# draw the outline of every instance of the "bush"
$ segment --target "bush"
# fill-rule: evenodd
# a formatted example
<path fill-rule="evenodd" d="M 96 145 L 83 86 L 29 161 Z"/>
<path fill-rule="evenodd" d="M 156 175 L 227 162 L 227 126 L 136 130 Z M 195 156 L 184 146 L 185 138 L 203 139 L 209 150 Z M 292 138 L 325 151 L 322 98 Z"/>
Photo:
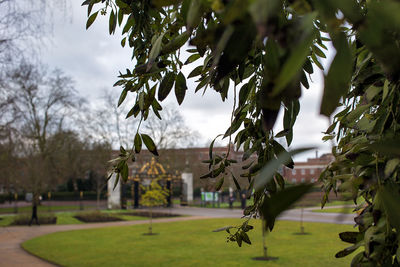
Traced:
<path fill-rule="evenodd" d="M 52 192 L 51 196 L 51 200 L 64 201 L 76 201 L 80 200 L 80 192 Z M 97 193 L 93 191 L 84 191 L 82 200 L 96 200 L 97 198 Z M 106 197 L 106 192 L 102 192 L 100 195 L 100 199 L 105 199 Z M 47 200 L 47 193 L 43 193 L 45 194 L 42 194 L 43 198 L 43 200 Z"/>
<path fill-rule="evenodd" d="M 57 220 L 57 218 L 54 214 L 50 213 L 46 214 L 38 214 L 38 218 L 39 224 L 56 224 Z M 23 214 L 21 215 L 15 216 L 11 224 L 12 225 L 28 225 L 31 219 L 31 216 L 27 214 Z M 36 221 L 33 222 L 36 223 Z"/>
<path fill-rule="evenodd" d="M 118 217 L 111 216 L 110 214 L 99 212 L 101 211 L 92 211 L 90 212 L 86 212 L 80 213 L 74 216 L 77 219 L 81 221 L 86 223 L 95 222 L 103 222 L 118 221 L 122 221 L 122 219 Z"/>
<path fill-rule="evenodd" d="M 2 194 L 0 194 L 0 204 L 5 203 L 6 199 L 6 195 Z"/>
<path fill-rule="evenodd" d="M 182 215 L 168 213 L 164 212 L 160 212 L 154 211 L 152 213 L 152 217 L 155 218 L 172 217 L 177 217 Z M 150 217 L 150 212 L 148 211 L 132 211 L 134 212 L 122 213 L 123 215 L 136 216 L 146 217 Z"/>

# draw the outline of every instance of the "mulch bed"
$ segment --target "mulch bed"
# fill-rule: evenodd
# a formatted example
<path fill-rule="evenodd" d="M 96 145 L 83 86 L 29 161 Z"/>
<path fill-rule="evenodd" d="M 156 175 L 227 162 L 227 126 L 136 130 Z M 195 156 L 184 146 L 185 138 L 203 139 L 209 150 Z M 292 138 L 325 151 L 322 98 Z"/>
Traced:
<path fill-rule="evenodd" d="M 38 221 L 40 225 L 51 224 L 56 224 L 57 220 L 57 217 L 53 215 L 40 215 L 39 213 L 38 217 Z M 31 221 L 31 216 L 27 215 L 19 215 L 17 216 L 16 216 L 11 224 L 12 225 L 29 225 L 30 219 Z M 34 220 L 33 222 L 34 226 L 36 224 L 36 220 Z"/>
<path fill-rule="evenodd" d="M 92 212 L 94 213 L 88 213 L 78 214 L 74 216 L 77 219 L 81 221 L 86 223 L 99 222 L 107 222 L 120 221 L 124 221 L 121 218 L 112 216 L 108 214 L 96 212 Z"/>

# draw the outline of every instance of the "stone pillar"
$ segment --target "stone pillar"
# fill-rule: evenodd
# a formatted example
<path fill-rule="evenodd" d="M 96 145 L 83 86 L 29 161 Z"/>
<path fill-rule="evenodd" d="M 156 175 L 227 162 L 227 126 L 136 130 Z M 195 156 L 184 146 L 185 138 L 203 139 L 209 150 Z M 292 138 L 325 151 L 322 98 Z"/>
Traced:
<path fill-rule="evenodd" d="M 134 209 L 138 209 L 139 207 L 140 189 L 139 180 L 137 179 L 135 179 L 133 185 L 133 207 Z"/>
<path fill-rule="evenodd" d="M 113 190 L 116 178 L 116 174 L 114 173 L 110 179 L 108 181 L 107 187 L 108 191 L 107 204 L 108 209 L 120 209 L 121 207 L 121 183 L 119 180 L 115 188 Z"/>
<path fill-rule="evenodd" d="M 183 184 L 187 185 L 182 187 L 185 188 L 186 188 L 186 192 L 182 192 L 184 193 L 183 195 L 187 198 L 183 200 L 187 202 L 188 203 L 192 203 L 193 201 L 193 174 L 191 173 L 184 172 L 182 175 Z"/>

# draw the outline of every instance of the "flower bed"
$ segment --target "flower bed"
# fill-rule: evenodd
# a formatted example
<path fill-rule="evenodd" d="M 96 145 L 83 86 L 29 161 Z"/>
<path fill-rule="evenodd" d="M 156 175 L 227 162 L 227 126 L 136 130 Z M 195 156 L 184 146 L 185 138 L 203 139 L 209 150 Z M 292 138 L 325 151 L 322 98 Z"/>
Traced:
<path fill-rule="evenodd" d="M 57 217 L 53 214 L 49 213 L 51 214 L 39 214 L 38 216 L 38 220 L 39 224 L 56 224 L 57 220 Z M 31 216 L 28 214 L 23 214 L 14 217 L 12 222 L 11 225 L 29 225 L 30 219 L 31 221 Z M 36 220 L 35 220 L 31 223 L 36 224 Z"/>
<path fill-rule="evenodd" d="M 81 221 L 86 223 L 97 222 L 105 222 L 118 221 L 122 221 L 122 219 L 118 217 L 114 216 L 109 215 L 111 214 L 104 213 L 97 211 L 91 211 L 93 212 L 88 212 L 80 213 L 74 216 L 77 219 Z"/>

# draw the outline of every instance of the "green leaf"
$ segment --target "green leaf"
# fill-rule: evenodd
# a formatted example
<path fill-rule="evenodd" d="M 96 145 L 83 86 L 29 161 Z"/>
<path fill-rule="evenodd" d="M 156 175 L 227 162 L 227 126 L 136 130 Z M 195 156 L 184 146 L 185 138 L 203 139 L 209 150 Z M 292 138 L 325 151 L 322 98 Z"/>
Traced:
<path fill-rule="evenodd" d="M 239 106 L 243 105 L 246 101 L 251 90 L 251 86 L 250 88 L 249 83 L 245 83 L 247 84 L 244 84 L 241 88 L 239 92 Z"/>
<path fill-rule="evenodd" d="M 251 242 L 248 235 L 246 234 L 248 233 L 242 232 L 242 235 L 241 233 L 243 241 L 246 242 L 246 243 L 251 245 Z"/>
<path fill-rule="evenodd" d="M 239 191 L 240 193 L 241 189 L 241 188 L 236 178 L 233 174 L 234 173 L 230 173 L 232 174 L 232 178 L 235 184 L 237 191 Z"/>
<path fill-rule="evenodd" d="M 98 14 L 98 11 L 94 13 L 88 18 L 86 25 L 86 29 L 87 29 L 92 25 L 96 18 Z"/>
<path fill-rule="evenodd" d="M 395 158 L 390 160 L 386 163 L 385 170 L 385 176 L 388 177 L 391 175 L 400 164 L 400 160 L 399 158 Z"/>
<path fill-rule="evenodd" d="M 109 33 L 110 35 L 114 33 L 116 28 L 117 23 L 117 19 L 115 15 L 114 10 L 112 10 L 110 15 L 109 22 Z"/>
<path fill-rule="evenodd" d="M 120 9 L 118 13 L 118 24 L 120 27 L 123 20 L 124 14 L 124 12 Z"/>
<path fill-rule="evenodd" d="M 162 47 L 161 52 L 161 54 L 168 54 L 173 52 L 180 48 L 186 43 L 190 36 L 190 35 L 187 30 L 181 34 Z"/>
<path fill-rule="evenodd" d="M 336 253 L 335 257 L 337 258 L 341 258 L 346 256 L 352 253 L 356 250 L 361 246 L 362 242 L 360 242 L 352 246 L 348 247 L 341 251 L 337 253 Z"/>
<path fill-rule="evenodd" d="M 369 147 L 375 151 L 382 153 L 383 155 L 392 156 L 400 156 L 400 138 L 397 138 L 393 139 L 387 139 L 371 144 Z"/>
<path fill-rule="evenodd" d="M 277 156 L 283 153 L 287 153 L 286 149 L 279 143 L 275 140 L 272 140 L 272 143 L 275 155 Z M 287 164 L 285 164 L 287 167 L 293 169 L 294 165 L 294 163 L 292 159 L 290 159 Z"/>
<path fill-rule="evenodd" d="M 143 91 L 139 93 L 139 107 L 142 112 L 144 109 L 144 101 L 145 95 Z"/>
<path fill-rule="evenodd" d="M 191 72 L 188 76 L 188 78 L 193 78 L 191 77 L 199 76 L 202 72 L 202 70 L 203 66 L 199 66 L 197 67 L 191 71 Z"/>
<path fill-rule="evenodd" d="M 190 3 L 190 5 L 187 14 L 186 20 L 187 24 L 187 28 L 190 30 L 197 27 L 201 20 L 201 16 L 202 12 L 201 13 L 202 5 L 201 0 L 191 0 Z"/>
<path fill-rule="evenodd" d="M 127 163 L 125 162 L 122 169 L 120 173 L 123 180 L 125 183 L 128 179 L 129 173 L 129 169 Z"/>
<path fill-rule="evenodd" d="M 213 230 L 213 232 L 217 232 L 226 231 L 234 228 L 236 227 L 231 226 L 227 226 L 225 227 L 224 227 Z"/>
<path fill-rule="evenodd" d="M 288 164 L 291 160 L 292 156 L 297 154 L 311 150 L 316 148 L 310 147 L 306 147 L 308 148 L 302 148 L 293 150 L 289 152 L 284 152 L 278 155 L 278 157 L 273 159 L 269 161 L 266 165 L 255 178 L 254 188 L 258 191 L 263 189 L 267 184 L 273 177 L 276 171 L 280 168 L 282 164 Z"/>
<path fill-rule="evenodd" d="M 220 177 L 222 178 L 217 182 L 215 187 L 215 191 L 219 191 L 221 188 L 224 182 L 224 177 Z"/>
<path fill-rule="evenodd" d="M 302 184 L 290 187 L 289 187 L 279 191 L 275 194 L 274 194 L 269 197 L 265 197 L 260 210 L 262 217 L 266 222 L 266 226 L 271 230 L 273 229 L 274 223 L 279 214 L 291 207 L 294 203 L 307 193 L 312 187 L 312 184 Z"/>
<path fill-rule="evenodd" d="M 121 0 L 116 0 L 115 2 L 117 6 L 121 9 L 125 9 L 129 8 L 129 5 Z"/>
<path fill-rule="evenodd" d="M 161 34 L 160 34 L 158 38 L 156 40 L 152 46 L 149 56 L 149 59 L 150 65 L 152 65 L 152 64 L 158 56 L 160 54 L 162 45 L 162 40 L 165 34 L 165 32 Z M 150 67 L 149 65 L 147 72 L 150 68 L 151 70 L 151 66 Z"/>
<path fill-rule="evenodd" d="M 198 54 L 194 54 L 190 56 L 189 56 L 185 63 L 184 64 L 186 65 L 191 63 L 195 61 L 200 58 L 200 55 Z"/>
<path fill-rule="evenodd" d="M 400 233 L 400 196 L 399 198 L 400 186 L 397 184 L 391 183 L 387 183 L 387 184 L 381 187 L 378 192 L 379 193 L 382 200 L 383 205 L 389 220 L 390 224 L 396 229 L 397 233 Z"/>
<path fill-rule="evenodd" d="M 339 234 L 340 239 L 345 242 L 354 244 L 357 243 L 358 239 L 358 236 L 361 234 L 358 232 L 343 232 Z"/>
<path fill-rule="evenodd" d="M 179 4 L 182 1 L 176 0 L 151 0 L 151 3 L 155 6 L 159 8 L 165 7 L 167 6 Z"/>
<path fill-rule="evenodd" d="M 145 134 L 141 134 L 142 139 L 145 145 L 149 151 L 153 154 L 157 156 L 159 155 L 156 147 L 154 142 L 151 138 L 151 137 Z"/>
<path fill-rule="evenodd" d="M 140 111 L 140 109 L 138 103 L 136 103 L 131 109 L 128 113 L 126 117 L 127 118 L 132 117 L 130 116 L 134 115 L 134 117 L 136 117 Z"/>
<path fill-rule="evenodd" d="M 142 146 L 142 140 L 139 134 L 137 132 L 134 139 L 134 143 L 135 151 L 136 153 L 140 153 Z"/>
<path fill-rule="evenodd" d="M 313 52 L 318 56 L 322 58 L 326 58 L 326 55 L 315 45 L 313 45 L 312 48 Z"/>
<path fill-rule="evenodd" d="M 175 78 L 175 74 L 172 72 L 167 72 L 165 76 L 161 82 L 159 87 L 158 94 L 158 100 L 161 101 L 162 101 L 167 97 L 171 90 L 174 84 Z"/>
<path fill-rule="evenodd" d="M 317 58 L 313 52 L 311 55 L 311 57 L 314 63 L 315 64 L 322 70 L 324 70 L 324 68 Z"/>
<path fill-rule="evenodd" d="M 116 177 L 114 184 L 113 189 L 114 191 L 117 186 L 119 181 L 120 173 L 117 173 L 116 176 Z"/>
<path fill-rule="evenodd" d="M 185 95 L 187 89 L 186 80 L 182 72 L 179 72 L 179 73 L 176 78 L 175 85 L 175 93 L 179 106 L 183 102 Z"/>
<path fill-rule="evenodd" d="M 222 136 L 222 134 L 219 134 L 219 136 L 218 134 L 210 144 L 209 149 L 209 158 L 211 159 L 213 158 L 213 154 L 212 154 L 214 143 L 218 137 Z"/>
<path fill-rule="evenodd" d="M 120 98 L 119 96 L 118 107 L 122 104 L 125 99 L 127 95 L 127 91 L 125 88 L 121 93 Z"/>
<path fill-rule="evenodd" d="M 284 189 L 285 187 L 285 181 L 281 174 L 278 172 L 276 172 L 274 177 L 281 189 Z"/>
<path fill-rule="evenodd" d="M 125 47 L 126 39 L 127 38 L 123 38 L 121 41 L 121 46 L 124 47 Z"/>
<path fill-rule="evenodd" d="M 346 116 L 346 120 L 349 122 L 353 122 L 359 119 L 362 114 L 372 106 L 369 104 L 365 105 L 359 105 L 352 111 Z"/>
<path fill-rule="evenodd" d="M 303 68 L 308 74 L 312 74 L 313 72 L 313 68 L 311 62 L 309 58 L 307 58 L 303 66 Z"/>
<path fill-rule="evenodd" d="M 339 103 L 341 97 L 345 95 L 349 89 L 350 80 L 352 75 L 352 62 L 353 64 L 352 54 L 346 37 L 343 32 L 335 38 L 333 42 L 337 52 L 333 60 L 327 75 L 325 79 L 325 86 L 322 100 L 320 109 L 320 113 L 329 117 L 337 107 Z"/>
<path fill-rule="evenodd" d="M 311 13 L 303 17 L 302 22 L 303 34 L 303 38 L 295 48 L 291 52 L 289 57 L 284 64 L 281 72 L 276 80 L 276 84 L 271 93 L 271 96 L 277 96 L 289 83 L 299 72 L 302 68 L 304 64 L 309 53 L 309 49 L 310 45 L 314 39 L 315 35 L 315 30 L 313 25 L 313 21 L 317 15 L 315 13 Z"/>
<path fill-rule="evenodd" d="M 382 90 L 383 89 L 382 87 L 370 86 L 366 91 L 366 97 L 368 101 L 372 101 L 375 96 L 379 94 Z"/>

